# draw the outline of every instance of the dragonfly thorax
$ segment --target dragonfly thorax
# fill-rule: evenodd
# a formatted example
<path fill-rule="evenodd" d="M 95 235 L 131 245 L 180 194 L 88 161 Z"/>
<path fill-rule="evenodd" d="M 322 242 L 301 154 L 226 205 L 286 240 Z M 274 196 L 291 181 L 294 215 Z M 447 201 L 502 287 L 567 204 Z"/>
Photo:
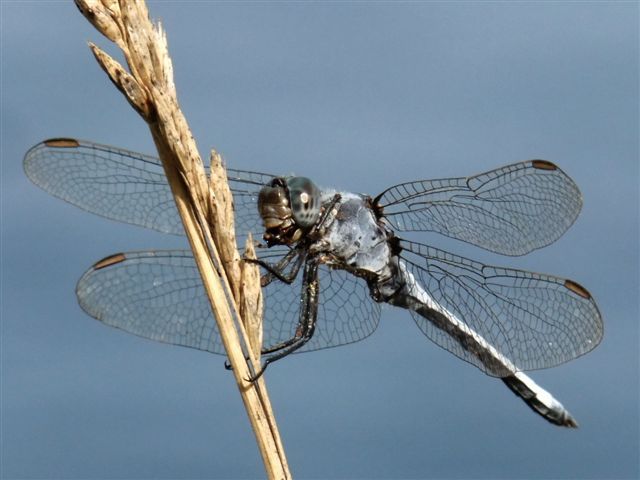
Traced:
<path fill-rule="evenodd" d="M 294 244 L 301 238 L 303 233 L 313 227 L 318 220 L 321 210 L 320 191 L 311 180 L 305 177 L 277 177 L 261 189 L 258 200 L 258 210 L 262 219 L 265 230 L 264 238 L 270 245 L 279 244 Z"/>
<path fill-rule="evenodd" d="M 389 243 L 391 233 L 378 221 L 372 209 L 369 197 L 351 193 L 341 192 L 341 199 L 336 208 L 335 213 L 326 226 L 321 239 L 315 242 L 310 249 L 313 253 L 321 255 L 324 262 L 335 268 L 345 269 L 356 275 L 376 283 L 387 279 L 391 274 L 391 265 L 393 253 Z"/>

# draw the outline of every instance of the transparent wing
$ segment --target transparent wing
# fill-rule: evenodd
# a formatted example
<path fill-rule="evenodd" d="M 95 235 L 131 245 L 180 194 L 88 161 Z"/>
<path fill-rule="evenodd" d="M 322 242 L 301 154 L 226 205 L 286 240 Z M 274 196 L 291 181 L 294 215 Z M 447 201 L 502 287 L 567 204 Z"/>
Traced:
<path fill-rule="evenodd" d="M 505 357 L 518 370 L 528 370 L 552 367 L 583 355 L 597 346 L 603 336 L 603 324 L 599 310 L 588 291 L 573 281 L 547 275 L 486 265 L 421 244 L 400 240 L 401 256 L 412 296 L 419 298 L 426 304 L 434 302 L 436 313 L 422 316 L 412 311 L 412 316 L 424 334 L 437 344 L 489 374 L 500 376 L 506 372 L 492 368 L 492 357 Z"/>
<path fill-rule="evenodd" d="M 164 233 L 185 234 L 161 163 L 158 158 L 110 146 L 73 139 L 58 138 L 45 141 L 34 146 L 25 154 L 24 167 L 27 176 L 37 185 L 49 193 L 87 211 L 107 218 L 156 230 Z M 230 185 L 234 198 L 236 217 L 236 230 L 240 236 L 250 231 L 256 233 L 262 230 L 257 208 L 257 196 L 261 186 L 270 181 L 273 176 L 244 170 L 227 169 Z"/>
<path fill-rule="evenodd" d="M 80 278 L 76 291 L 81 307 L 90 315 L 106 324 L 145 338 L 220 354 L 225 353 L 197 268 L 190 251 L 151 251 L 116 254 L 98 262 Z M 312 340 L 300 351 L 309 351 L 351 343 L 365 338 L 376 329 L 380 315 L 379 306 L 370 299 L 365 282 L 344 272 L 321 268 L 320 281 L 321 293 L 316 332 Z M 300 281 L 290 285 L 274 280 L 265 289 L 264 346 L 273 345 L 294 336 L 299 318 Z M 266 251 L 267 255 L 274 256 L 274 252 Z"/>
<path fill-rule="evenodd" d="M 582 198 L 578 187 L 562 170 L 552 163 L 544 160 L 531 160 L 514 164 L 466 178 L 454 178 L 408 182 L 391 187 L 378 196 L 374 202 L 382 211 L 384 216 L 396 229 L 406 231 L 433 231 L 504 255 L 521 255 L 555 242 L 572 224 L 582 208 Z"/>

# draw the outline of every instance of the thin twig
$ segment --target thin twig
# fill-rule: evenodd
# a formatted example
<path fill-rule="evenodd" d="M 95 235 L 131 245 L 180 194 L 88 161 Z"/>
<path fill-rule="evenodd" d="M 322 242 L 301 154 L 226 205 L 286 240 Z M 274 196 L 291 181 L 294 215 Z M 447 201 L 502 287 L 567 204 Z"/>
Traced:
<path fill-rule="evenodd" d="M 259 276 L 255 266 L 241 263 L 235 240 L 232 200 L 220 156 L 212 151 L 210 176 L 208 180 L 191 132 L 178 104 L 166 38 L 161 26 L 150 21 L 145 3 L 141 0 L 76 0 L 76 4 L 85 17 L 104 35 L 119 46 L 124 55 L 129 71 L 94 44 L 89 44 L 98 62 L 118 89 L 148 124 L 162 162 L 199 269 L 246 409 L 250 419 L 269 479 L 290 479 L 285 454 L 271 409 L 263 378 L 256 382 L 247 381 L 261 364 L 259 359 L 262 303 Z M 255 254 L 249 241 L 246 255 L 251 256 Z"/>

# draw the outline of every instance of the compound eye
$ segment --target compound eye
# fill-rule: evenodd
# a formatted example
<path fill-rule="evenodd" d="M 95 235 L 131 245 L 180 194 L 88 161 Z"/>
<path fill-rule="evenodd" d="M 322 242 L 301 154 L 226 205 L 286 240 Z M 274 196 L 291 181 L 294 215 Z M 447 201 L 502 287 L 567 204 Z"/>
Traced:
<path fill-rule="evenodd" d="M 299 227 L 308 228 L 314 225 L 318 220 L 320 213 L 320 191 L 311 180 L 305 177 L 292 177 L 287 179 L 287 185 L 289 192 L 291 208 L 294 220 Z"/>

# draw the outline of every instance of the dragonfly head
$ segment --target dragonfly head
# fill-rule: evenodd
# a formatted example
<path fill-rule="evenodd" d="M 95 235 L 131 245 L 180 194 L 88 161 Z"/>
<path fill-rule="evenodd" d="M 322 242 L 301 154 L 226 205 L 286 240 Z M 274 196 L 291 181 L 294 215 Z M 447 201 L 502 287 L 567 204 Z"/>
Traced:
<path fill-rule="evenodd" d="M 315 225 L 320 215 L 321 208 L 320 191 L 311 180 L 305 177 L 277 177 L 261 189 L 258 200 L 258 209 L 263 221 L 265 229 L 264 239 L 271 245 L 276 244 L 292 244 L 298 241 L 303 233 Z"/>

